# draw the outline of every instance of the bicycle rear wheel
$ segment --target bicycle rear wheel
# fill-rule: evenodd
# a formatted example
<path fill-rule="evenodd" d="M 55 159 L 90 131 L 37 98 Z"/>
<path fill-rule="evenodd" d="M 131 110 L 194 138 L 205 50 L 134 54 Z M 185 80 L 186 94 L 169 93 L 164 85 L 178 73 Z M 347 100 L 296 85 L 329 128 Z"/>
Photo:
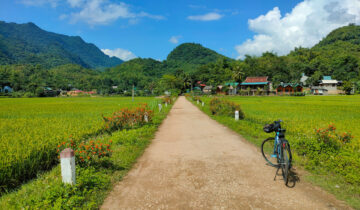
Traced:
<path fill-rule="evenodd" d="M 262 144 L 261 147 L 262 154 L 265 159 L 268 163 L 270 165 L 276 167 L 278 167 L 278 163 L 277 154 L 274 154 L 274 148 L 275 139 L 272 137 L 265 139 Z M 276 152 L 277 150 L 277 149 L 275 150 Z"/>
<path fill-rule="evenodd" d="M 282 143 L 281 148 L 281 165 L 282 173 L 285 184 L 286 185 L 287 185 L 289 180 L 289 176 L 291 165 L 292 157 L 289 144 L 288 143 L 285 139 Z"/>

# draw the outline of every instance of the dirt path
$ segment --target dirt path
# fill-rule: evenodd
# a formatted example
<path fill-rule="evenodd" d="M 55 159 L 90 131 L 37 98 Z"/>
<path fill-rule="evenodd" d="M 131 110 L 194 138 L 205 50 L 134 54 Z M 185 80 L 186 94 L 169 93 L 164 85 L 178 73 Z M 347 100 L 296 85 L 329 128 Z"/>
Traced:
<path fill-rule="evenodd" d="M 159 129 L 154 140 L 123 181 L 118 183 L 103 204 L 102 209 L 256 209 L 347 209 L 348 207 L 325 192 L 302 181 L 297 183 L 294 188 L 286 187 L 280 177 L 273 181 L 276 169 L 266 165 L 258 149 L 249 143 L 240 136 L 210 118 L 189 102 L 184 97 L 180 97 Z"/>

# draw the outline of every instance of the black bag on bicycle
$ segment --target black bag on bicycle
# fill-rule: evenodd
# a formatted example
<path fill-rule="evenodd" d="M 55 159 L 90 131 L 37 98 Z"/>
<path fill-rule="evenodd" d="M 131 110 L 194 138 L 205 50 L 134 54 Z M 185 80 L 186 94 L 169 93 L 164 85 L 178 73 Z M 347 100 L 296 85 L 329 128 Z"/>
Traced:
<path fill-rule="evenodd" d="M 263 128 L 264 132 L 269 133 L 276 131 L 274 130 L 275 126 L 274 124 L 273 124 L 266 124 Z"/>

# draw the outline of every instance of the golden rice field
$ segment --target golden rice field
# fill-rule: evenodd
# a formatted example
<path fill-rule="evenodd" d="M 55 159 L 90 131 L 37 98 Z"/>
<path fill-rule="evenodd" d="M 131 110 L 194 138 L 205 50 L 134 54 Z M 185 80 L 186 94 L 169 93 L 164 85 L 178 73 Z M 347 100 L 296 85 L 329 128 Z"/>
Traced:
<path fill-rule="evenodd" d="M 338 130 L 343 131 L 350 131 L 355 137 L 354 142 L 359 142 L 360 138 L 360 95 L 354 96 L 318 96 L 296 97 L 229 97 L 228 99 L 237 103 L 241 104 L 243 110 L 246 114 L 246 120 L 261 124 L 270 123 L 275 120 L 280 119 L 284 120 L 284 126 L 290 134 L 314 134 L 314 129 L 321 127 L 326 127 L 330 123 L 334 123 Z"/>
<path fill-rule="evenodd" d="M 103 124 L 102 115 L 108 115 L 121 108 L 136 106 L 140 103 L 146 103 L 155 106 L 158 100 L 154 98 L 136 97 L 133 102 L 131 98 L 117 97 L 79 97 L 77 98 L 22 98 L 18 99 L 4 98 L 0 98 L 0 190 L 8 190 L 35 175 L 41 170 L 51 168 L 56 162 L 56 145 L 65 140 L 71 135 L 76 139 L 80 139 L 89 136 L 96 135 L 100 130 Z"/>

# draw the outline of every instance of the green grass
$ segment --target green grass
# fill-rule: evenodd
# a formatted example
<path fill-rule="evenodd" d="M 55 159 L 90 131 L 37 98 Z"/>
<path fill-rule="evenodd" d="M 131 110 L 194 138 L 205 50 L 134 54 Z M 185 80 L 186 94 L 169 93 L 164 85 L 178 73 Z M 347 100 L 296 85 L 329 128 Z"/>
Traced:
<path fill-rule="evenodd" d="M 260 147 L 263 140 L 275 134 L 266 134 L 262 129 L 265 124 L 281 119 L 284 121 L 283 126 L 287 131 L 286 136 L 293 148 L 294 158 L 295 165 L 306 169 L 311 172 L 306 179 L 322 187 L 335 195 L 340 199 L 346 201 L 355 208 L 360 209 L 360 185 L 357 181 L 360 177 L 359 169 L 360 157 L 360 95 L 354 96 L 326 96 L 286 97 L 226 97 L 226 99 L 239 103 L 245 114 L 245 120 L 235 121 L 232 117 L 218 116 L 211 116 L 208 104 L 212 97 L 204 97 L 200 98 L 206 103 L 205 107 L 197 106 L 202 110 L 216 120 L 242 135 L 251 142 Z M 312 146 L 316 147 L 318 143 L 315 134 L 315 129 L 323 127 L 327 127 L 330 123 L 334 123 L 339 132 L 350 131 L 354 136 L 353 140 L 338 151 L 334 153 L 319 154 L 316 158 L 313 153 L 311 159 L 306 153 L 304 147 Z"/>
<path fill-rule="evenodd" d="M 98 141 L 107 142 L 111 139 L 113 143 L 112 149 L 114 154 L 109 158 L 104 160 L 100 166 L 96 167 L 83 168 L 77 167 L 77 182 L 76 186 L 63 185 L 61 181 L 60 169 L 59 165 L 52 170 L 48 172 L 38 175 L 38 178 L 26 184 L 23 184 L 20 189 L 2 196 L 0 199 L 0 209 L 71 209 L 75 208 L 86 209 L 97 209 L 102 203 L 114 184 L 123 178 L 151 141 L 157 129 L 171 108 L 171 106 L 164 107 L 162 112 L 156 111 L 152 122 L 139 128 L 127 130 L 117 131 L 111 134 L 105 134 L 97 137 Z"/>
<path fill-rule="evenodd" d="M 136 106 L 140 103 L 147 103 L 155 106 L 158 99 L 153 98 L 137 97 L 132 101 L 130 97 L 76 97 L 72 98 L 21 98 L 17 99 L 7 98 L 0 98 L 0 192 L 10 190 L 18 186 L 25 181 L 30 179 L 40 171 L 49 169 L 57 163 L 56 156 L 56 145 L 65 140 L 71 135 L 78 140 L 99 134 L 103 123 L 101 115 L 109 115 L 113 112 L 123 107 L 129 107 Z"/>

